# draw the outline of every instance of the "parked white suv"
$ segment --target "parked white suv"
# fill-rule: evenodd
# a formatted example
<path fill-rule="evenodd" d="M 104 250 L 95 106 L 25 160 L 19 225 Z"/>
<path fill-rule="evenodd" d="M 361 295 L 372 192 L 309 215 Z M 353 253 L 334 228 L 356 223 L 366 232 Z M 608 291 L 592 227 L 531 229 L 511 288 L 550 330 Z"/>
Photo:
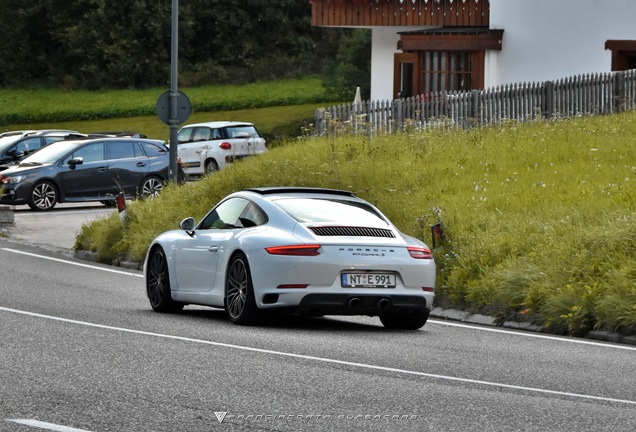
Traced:
<path fill-rule="evenodd" d="M 260 154 L 267 151 L 266 142 L 254 125 L 250 123 L 218 121 L 185 125 L 178 133 L 178 154 L 181 159 L 183 169 L 186 175 L 201 175 L 208 174 L 223 168 L 234 161 L 248 156 Z"/>

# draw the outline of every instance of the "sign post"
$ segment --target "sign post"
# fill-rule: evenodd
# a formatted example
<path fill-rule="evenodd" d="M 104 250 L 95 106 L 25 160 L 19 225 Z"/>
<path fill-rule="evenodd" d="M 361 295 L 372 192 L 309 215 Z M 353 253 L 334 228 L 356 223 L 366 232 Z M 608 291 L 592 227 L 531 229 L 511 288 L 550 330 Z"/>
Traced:
<path fill-rule="evenodd" d="M 172 0 L 171 44 L 171 86 L 170 90 L 162 94 L 157 101 L 155 111 L 158 117 L 165 123 L 169 125 L 169 151 L 170 181 L 176 184 L 178 180 L 177 153 L 177 138 L 178 126 L 188 118 L 191 112 L 191 104 L 186 95 L 178 91 L 178 0 Z"/>

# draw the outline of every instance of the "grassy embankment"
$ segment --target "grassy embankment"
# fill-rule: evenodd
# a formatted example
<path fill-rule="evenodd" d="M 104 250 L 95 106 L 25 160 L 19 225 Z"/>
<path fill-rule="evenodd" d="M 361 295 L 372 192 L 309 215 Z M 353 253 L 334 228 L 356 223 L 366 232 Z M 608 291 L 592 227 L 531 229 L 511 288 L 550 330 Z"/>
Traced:
<path fill-rule="evenodd" d="M 201 218 L 216 201 L 228 193 L 241 188 L 271 185 L 296 185 L 350 189 L 379 206 L 405 232 L 430 242 L 430 225 L 441 222 L 446 230 L 443 244 L 435 250 L 438 273 L 437 300 L 439 305 L 489 313 L 501 319 L 518 319 L 540 324 L 550 332 L 579 335 L 597 327 L 633 334 L 636 328 L 636 112 L 618 115 L 580 118 L 573 120 L 515 124 L 464 131 L 450 129 L 424 132 L 407 131 L 393 136 L 349 136 L 343 133 L 334 138 L 299 138 L 272 149 L 268 154 L 247 160 L 210 177 L 184 186 L 169 186 L 159 198 L 130 204 L 123 228 L 117 215 L 85 226 L 77 240 L 77 248 L 96 250 L 101 261 L 141 260 L 151 239 L 158 233 L 173 228 L 186 216 Z"/>

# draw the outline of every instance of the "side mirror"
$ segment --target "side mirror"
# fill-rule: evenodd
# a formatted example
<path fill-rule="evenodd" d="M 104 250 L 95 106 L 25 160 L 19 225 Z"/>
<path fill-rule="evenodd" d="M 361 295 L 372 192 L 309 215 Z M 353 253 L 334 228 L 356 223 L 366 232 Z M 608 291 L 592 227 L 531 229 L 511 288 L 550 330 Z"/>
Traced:
<path fill-rule="evenodd" d="M 84 164 L 83 163 L 83 158 L 81 157 L 77 157 L 68 161 L 68 163 L 71 167 L 72 168 L 76 165 Z"/>
<path fill-rule="evenodd" d="M 193 217 L 189 217 L 181 221 L 179 225 L 180 229 L 185 231 L 191 236 L 193 235 L 195 226 L 196 224 L 195 220 Z"/>
<path fill-rule="evenodd" d="M 6 156 L 8 157 L 8 160 L 18 160 L 24 157 L 26 152 L 14 150 L 11 150 L 6 152 Z"/>

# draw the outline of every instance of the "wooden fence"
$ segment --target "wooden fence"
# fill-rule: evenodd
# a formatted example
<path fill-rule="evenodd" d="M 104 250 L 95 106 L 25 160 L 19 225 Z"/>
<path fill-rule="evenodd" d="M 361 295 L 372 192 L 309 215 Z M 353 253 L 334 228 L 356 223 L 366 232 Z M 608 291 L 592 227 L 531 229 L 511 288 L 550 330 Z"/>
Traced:
<path fill-rule="evenodd" d="M 636 109 L 636 69 L 622 72 L 582 75 L 548 82 L 505 85 L 481 91 L 431 93 L 408 98 L 389 101 L 351 103 L 315 110 L 315 127 L 317 135 L 328 135 L 339 131 L 364 132 L 368 133 L 383 132 L 389 133 L 410 128 L 425 128 L 445 126 L 468 127 L 489 124 L 495 124 L 510 120 L 525 122 L 538 119 L 569 118 L 578 116 L 607 114 Z"/>

